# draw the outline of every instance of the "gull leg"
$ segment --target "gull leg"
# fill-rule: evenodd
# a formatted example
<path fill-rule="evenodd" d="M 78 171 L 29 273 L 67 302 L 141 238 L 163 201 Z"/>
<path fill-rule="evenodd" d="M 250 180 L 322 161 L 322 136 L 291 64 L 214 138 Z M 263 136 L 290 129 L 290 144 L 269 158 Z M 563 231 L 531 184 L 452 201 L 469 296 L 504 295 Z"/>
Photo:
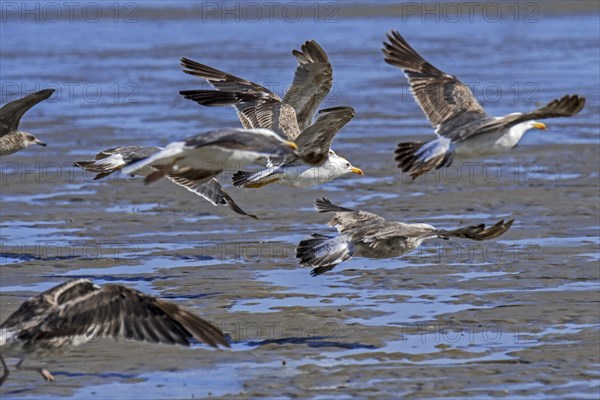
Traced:
<path fill-rule="evenodd" d="M 54 377 L 48 369 L 44 368 L 43 368 L 38 369 L 38 370 L 44 378 L 45 380 L 49 382 L 53 382 L 55 378 Z"/>
<path fill-rule="evenodd" d="M 0 353 L 0 359 L 3 369 L 3 373 L 1 377 L 0 378 L 0 385 L 1 387 L 7 378 L 8 378 L 9 374 L 9 370 L 7 365 L 4 359 Z"/>
<path fill-rule="evenodd" d="M 24 361 L 24 359 L 22 359 L 14 366 L 19 370 L 24 370 L 35 371 L 41 374 L 43 378 L 47 381 L 51 382 L 55 379 L 51 372 L 47 369 L 43 367 L 23 367 L 22 364 Z"/>

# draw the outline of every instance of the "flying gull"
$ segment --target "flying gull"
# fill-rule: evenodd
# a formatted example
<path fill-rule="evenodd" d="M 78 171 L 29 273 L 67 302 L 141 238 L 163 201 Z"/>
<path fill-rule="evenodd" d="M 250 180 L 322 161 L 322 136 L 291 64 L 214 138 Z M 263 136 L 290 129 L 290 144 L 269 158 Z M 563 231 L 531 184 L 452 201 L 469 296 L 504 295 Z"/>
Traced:
<path fill-rule="evenodd" d="M 289 140 L 294 140 L 299 146 L 299 156 L 287 158 L 280 163 L 268 165 L 266 169 L 254 172 L 240 171 L 233 176 L 233 185 L 249 188 L 256 188 L 275 182 L 301 187 L 325 183 L 348 173 L 363 174 L 361 170 L 353 166 L 344 158 L 336 154 L 330 147 L 332 141 L 337 132 L 355 116 L 353 108 L 347 106 L 335 107 L 321 110 L 313 122 L 316 110 L 332 87 L 332 69 L 326 54 L 315 41 L 307 41 L 302 47 L 301 51 L 292 51 L 298 62 L 293 82 L 282 100 L 278 95 L 258 84 L 185 58 L 181 60 L 185 73 L 207 80 L 216 90 L 188 90 L 179 92 L 185 97 L 205 106 L 234 106 L 243 126 L 247 128 L 265 128 L 273 130 Z"/>
<path fill-rule="evenodd" d="M 5 356 L 19 358 L 18 370 L 26 357 L 41 358 L 61 354 L 71 347 L 99 337 L 104 337 L 189 346 L 191 338 L 216 348 L 219 346 L 230 347 L 222 332 L 208 322 L 170 302 L 159 299 L 120 285 L 108 284 L 101 287 L 86 279 L 78 279 L 65 282 L 25 302 L 0 325 L 0 350 Z M 0 379 L 0 387 L 10 374 L 7 365 L 1 353 L 0 358 L 4 371 Z M 48 382 L 55 379 L 45 367 L 37 369 Z"/>
<path fill-rule="evenodd" d="M 416 52 L 396 30 L 387 35 L 389 43 L 384 42 L 385 62 L 402 69 L 409 82 L 413 96 L 435 129 L 438 138 L 428 142 L 407 142 L 399 143 L 395 151 L 395 160 L 402 171 L 409 174 L 413 179 L 431 170 L 449 166 L 455 155 L 464 158 L 472 158 L 500 153 L 515 147 L 526 131 L 532 128 L 546 130 L 546 125 L 535 120 L 539 119 L 574 116 L 584 107 L 585 98 L 577 95 L 567 95 L 531 112 L 510 114 L 500 117 L 489 116 L 475 98 L 470 89 L 456 78 L 441 71 L 429 63 Z"/>
<path fill-rule="evenodd" d="M 221 172 L 238 170 L 246 165 L 268 157 L 275 158 L 282 158 L 296 154 L 297 145 L 293 142 L 283 139 L 275 133 L 266 129 L 247 129 L 227 128 L 209 132 L 171 143 L 161 150 L 147 157 L 123 167 L 122 172 L 126 174 L 142 174 L 149 168 L 155 170 L 145 177 L 144 183 L 151 183 L 165 176 L 172 180 L 185 179 L 188 184 L 200 185 L 206 183 Z"/>
<path fill-rule="evenodd" d="M 54 89 L 46 89 L 28 95 L 22 98 L 6 104 L 0 109 L 0 156 L 4 156 L 12 154 L 34 144 L 45 146 L 47 144 L 38 139 L 29 132 L 21 131 L 18 128 L 20 120 L 27 111 L 40 102 L 47 99 L 54 93 Z"/>
<path fill-rule="evenodd" d="M 96 173 L 94 180 L 103 178 L 133 163 L 148 157 L 162 150 L 161 147 L 128 145 L 129 146 L 121 146 L 105 150 L 98 153 L 94 160 L 88 160 L 75 162 L 74 165 L 90 172 Z M 183 177 L 173 176 L 167 173 L 166 178 L 177 185 L 181 186 L 208 201 L 215 206 L 223 205 L 228 207 L 236 213 L 258 219 L 255 215 L 249 214 L 239 207 L 229 194 L 224 190 L 219 182 L 216 178 L 211 178 L 208 182 L 200 183 Z M 154 168 L 147 167 L 137 172 L 138 175 L 147 176 L 156 171 Z"/>
<path fill-rule="evenodd" d="M 310 275 L 316 276 L 331 270 L 338 264 L 349 259 L 353 256 L 372 258 L 391 258 L 400 256 L 419 247 L 424 240 L 437 238 L 448 239 L 452 237 L 466 238 L 479 241 L 492 239 L 498 237 L 507 231 L 512 224 L 513 220 L 506 221 L 502 220 L 487 229 L 484 224 L 474 225 L 452 230 L 438 229 L 428 224 L 420 223 L 407 223 L 388 221 L 378 215 L 363 211 L 346 208 L 334 204 L 325 198 L 316 200 L 315 207 L 319 213 L 332 212 L 336 213 L 327 225 L 336 227 L 340 235 L 334 237 L 314 233 L 311 239 L 303 240 L 297 246 L 296 255 L 302 266 L 314 268 Z"/>

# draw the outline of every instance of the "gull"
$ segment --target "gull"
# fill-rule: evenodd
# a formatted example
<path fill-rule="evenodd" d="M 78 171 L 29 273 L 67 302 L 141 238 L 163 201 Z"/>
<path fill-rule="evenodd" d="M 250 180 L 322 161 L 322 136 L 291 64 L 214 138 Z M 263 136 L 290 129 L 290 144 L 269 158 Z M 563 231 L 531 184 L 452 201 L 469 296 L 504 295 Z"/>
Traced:
<path fill-rule="evenodd" d="M 263 158 L 270 157 L 282 157 L 293 155 L 298 147 L 295 143 L 282 138 L 274 132 L 267 129 L 252 129 L 225 128 L 207 132 L 168 144 L 166 147 L 150 156 L 128 165 L 122 169 L 123 173 L 130 174 L 135 174 L 147 167 L 157 169 L 145 177 L 145 183 L 151 183 L 166 175 L 189 178 L 198 181 L 207 180 L 225 170 L 237 168 Z"/>
<path fill-rule="evenodd" d="M 533 111 L 522 113 L 513 113 L 500 117 L 489 116 L 478 102 L 469 88 L 453 76 L 446 74 L 429 63 L 416 52 L 396 30 L 387 35 L 389 43 L 385 42 L 383 50 L 386 62 L 403 70 L 415 99 L 435 130 L 438 139 L 427 142 L 407 142 L 399 143 L 395 151 L 395 160 L 404 173 L 408 173 L 413 179 L 432 170 L 450 166 L 455 155 L 462 158 L 473 158 L 501 153 L 509 150 L 516 146 L 525 133 L 531 129 L 547 130 L 547 126 L 536 119 L 570 117 L 582 110 L 585 104 L 585 98 L 577 95 L 567 95 Z"/>
<path fill-rule="evenodd" d="M 290 140 L 294 140 L 300 150 L 300 155 L 285 158 L 281 163 L 268 163 L 267 168 L 256 171 L 238 171 L 233 176 L 233 185 L 237 187 L 252 188 L 259 188 L 275 182 L 295 187 L 305 187 L 323 184 L 350 173 L 363 175 L 363 170 L 352 165 L 347 159 L 336 154 L 329 146 L 338 130 L 354 116 L 354 111 L 351 107 L 341 106 L 332 108 L 323 109 L 318 112 L 316 121 L 302 132 L 293 129 L 287 131 L 287 136 Z M 267 102 L 258 109 L 259 113 L 263 110 L 272 115 L 280 113 L 277 109 L 284 103 L 278 102 Z M 313 165 L 306 165 L 306 159 L 315 161 L 315 158 L 323 160 Z M 268 121 L 274 121 L 270 117 Z"/>
<path fill-rule="evenodd" d="M 4 156 L 12 154 L 34 144 L 42 146 L 48 145 L 28 132 L 18 130 L 20 120 L 27 111 L 40 102 L 47 99 L 54 93 L 54 89 L 46 89 L 28 95 L 20 99 L 5 104 L 0 110 L 0 156 Z"/>
<path fill-rule="evenodd" d="M 428 224 L 422 223 L 408 223 L 389 221 L 373 213 L 346 208 L 333 204 L 326 198 L 316 199 L 315 208 L 320 213 L 334 212 L 335 214 L 327 225 L 336 227 L 340 235 L 333 237 L 314 233 L 310 239 L 302 240 L 297 246 L 296 255 L 302 266 L 315 268 L 310 272 L 313 277 L 331 270 L 338 264 L 349 259 L 353 256 L 372 258 L 391 258 L 400 256 L 419 247 L 424 240 L 437 238 L 448 239 L 452 237 L 466 238 L 479 241 L 493 239 L 505 233 L 513 223 L 512 219 L 506 222 L 502 220 L 487 229 L 484 224 L 467 226 L 462 228 L 452 230 L 438 229 Z"/>
<path fill-rule="evenodd" d="M 179 92 L 186 98 L 205 106 L 234 106 L 243 126 L 247 128 L 267 128 L 298 144 L 300 155 L 293 157 L 289 157 L 278 163 L 268 163 L 267 168 L 259 171 L 239 171 L 233 177 L 234 186 L 249 188 L 258 188 L 274 182 L 300 187 L 322 184 L 349 173 L 363 174 L 362 170 L 354 166 L 346 159 L 336 154 L 330 147 L 336 133 L 354 117 L 355 113 L 353 107 L 343 106 L 319 110 L 313 123 L 317 108 L 333 86 L 332 69 L 327 56 L 321 47 L 314 41 L 307 41 L 300 49 L 292 52 L 298 62 L 293 82 L 282 100 L 278 95 L 258 84 L 186 58 L 180 59 L 185 73 L 207 80 L 216 90 L 187 90 Z"/>
<path fill-rule="evenodd" d="M 65 282 L 26 301 L 0 325 L 0 352 L 9 357 L 19 358 L 18 370 L 26 357 L 40 358 L 61 354 L 71 347 L 99 337 L 104 337 L 189 346 L 191 338 L 216 348 L 219 346 L 230 347 L 223 333 L 207 321 L 181 308 L 177 305 L 120 285 L 110 284 L 99 286 L 86 279 L 77 279 Z M 0 358 L 4 371 L 0 379 L 0 387 L 9 376 L 9 370 L 1 353 Z M 47 381 L 54 381 L 54 376 L 45 368 L 36 368 Z"/>
<path fill-rule="evenodd" d="M 100 152 L 96 155 L 94 160 L 77 161 L 73 164 L 89 172 L 97 173 L 93 180 L 101 179 L 133 163 L 142 160 L 164 149 L 154 146 L 146 146 L 128 145 L 111 148 Z M 218 180 L 213 177 L 207 182 L 201 183 L 182 177 L 174 176 L 167 174 L 166 178 L 178 185 L 205 199 L 215 206 L 223 205 L 228 207 L 236 213 L 258 219 L 255 215 L 249 214 L 242 209 L 238 205 L 222 187 Z M 138 175 L 147 176 L 156 171 L 154 168 L 146 167 L 137 172 Z"/>
<path fill-rule="evenodd" d="M 145 176 L 144 181 L 147 185 L 165 176 L 172 180 L 194 190 L 198 186 L 205 184 L 224 171 L 235 171 L 250 163 L 269 157 L 282 158 L 296 154 L 297 145 L 293 142 L 285 140 L 274 132 L 267 129 L 251 129 L 225 128 L 208 132 L 171 143 L 161 150 L 147 157 L 124 166 L 121 171 L 126 174 L 146 174 L 149 168 L 155 170 Z"/>

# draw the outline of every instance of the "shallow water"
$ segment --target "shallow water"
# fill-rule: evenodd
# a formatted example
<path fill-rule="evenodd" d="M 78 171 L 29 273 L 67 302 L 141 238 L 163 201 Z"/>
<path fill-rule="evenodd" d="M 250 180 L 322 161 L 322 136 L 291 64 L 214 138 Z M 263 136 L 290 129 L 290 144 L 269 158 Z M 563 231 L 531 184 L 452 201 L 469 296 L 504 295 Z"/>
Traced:
<path fill-rule="evenodd" d="M 12 11 L 2 23 L 1 103 L 45 86 L 58 89 L 54 96 L 25 115 L 22 126 L 50 144 L 47 148 L 30 148 L 1 160 L 0 281 L 0 319 L 6 318 L 23 300 L 69 278 L 86 277 L 101 283 L 119 283 L 178 302 L 211 320 L 229 334 L 233 349 L 216 351 L 197 344 L 191 349 L 109 341 L 86 344 L 48 363 L 57 380 L 48 385 L 36 373 L 14 371 L 0 393 L 3 398 L 128 398 L 143 392 L 158 398 L 206 397 L 229 398 L 283 397 L 340 398 L 442 397 L 447 398 L 596 398 L 600 389 L 599 167 L 600 62 L 598 12 L 593 2 L 541 3 L 497 21 L 464 14 L 455 22 L 448 13 L 436 21 L 425 15 L 401 16 L 402 5 L 368 6 L 357 3 L 331 8 L 303 6 L 304 17 L 296 21 L 277 3 L 273 20 L 248 21 L 251 10 L 239 11 L 239 21 L 197 3 L 183 2 L 120 3 L 119 14 L 99 2 L 104 16 L 95 23 L 75 9 L 74 20 L 49 21 L 49 10 L 39 12 L 40 24 Z M 351 104 L 358 115 L 337 137 L 333 148 L 367 173 L 307 189 L 268 187 L 253 192 L 230 188 L 231 195 L 260 221 L 245 219 L 197 199 L 193 194 L 162 181 L 146 187 L 138 180 L 119 175 L 96 182 L 70 164 L 111 146 L 134 143 L 160 145 L 206 130 L 238 124 L 232 109 L 204 109 L 180 97 L 178 90 L 204 87 L 202 82 L 180 72 L 178 57 L 186 56 L 271 87 L 280 95 L 292 79 L 295 61 L 289 52 L 310 38 L 318 41 L 331 58 L 336 86 L 322 107 Z M 466 164 L 412 181 L 400 175 L 393 162 L 393 148 L 399 140 L 432 138 L 432 129 L 411 97 L 401 72 L 383 62 L 380 49 L 386 31 L 397 28 L 432 64 L 470 84 L 482 105 L 493 115 L 526 110 L 571 92 L 587 97 L 586 108 L 574 118 L 548 120 L 548 132 L 530 132 L 512 153 Z M 314 212 L 311 203 L 319 196 L 394 219 L 445 227 L 515 218 L 512 230 L 494 242 L 433 241 L 411 254 L 392 260 L 354 259 L 315 279 L 295 262 L 294 246 L 312 232 L 328 233 L 327 218 Z"/>

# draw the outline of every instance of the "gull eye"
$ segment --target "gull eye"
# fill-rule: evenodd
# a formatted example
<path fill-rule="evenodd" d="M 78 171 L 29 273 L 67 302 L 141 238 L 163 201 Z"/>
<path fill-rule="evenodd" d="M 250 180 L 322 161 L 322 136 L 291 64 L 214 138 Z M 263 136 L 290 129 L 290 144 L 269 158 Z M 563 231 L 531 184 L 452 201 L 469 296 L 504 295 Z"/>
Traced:
<path fill-rule="evenodd" d="M 346 164 L 347 167 L 350 167 L 350 163 L 348 161 Z"/>
<path fill-rule="evenodd" d="M 32 135 L 28 135 L 27 138 L 27 140 L 31 141 L 35 141 L 35 137 Z"/>

